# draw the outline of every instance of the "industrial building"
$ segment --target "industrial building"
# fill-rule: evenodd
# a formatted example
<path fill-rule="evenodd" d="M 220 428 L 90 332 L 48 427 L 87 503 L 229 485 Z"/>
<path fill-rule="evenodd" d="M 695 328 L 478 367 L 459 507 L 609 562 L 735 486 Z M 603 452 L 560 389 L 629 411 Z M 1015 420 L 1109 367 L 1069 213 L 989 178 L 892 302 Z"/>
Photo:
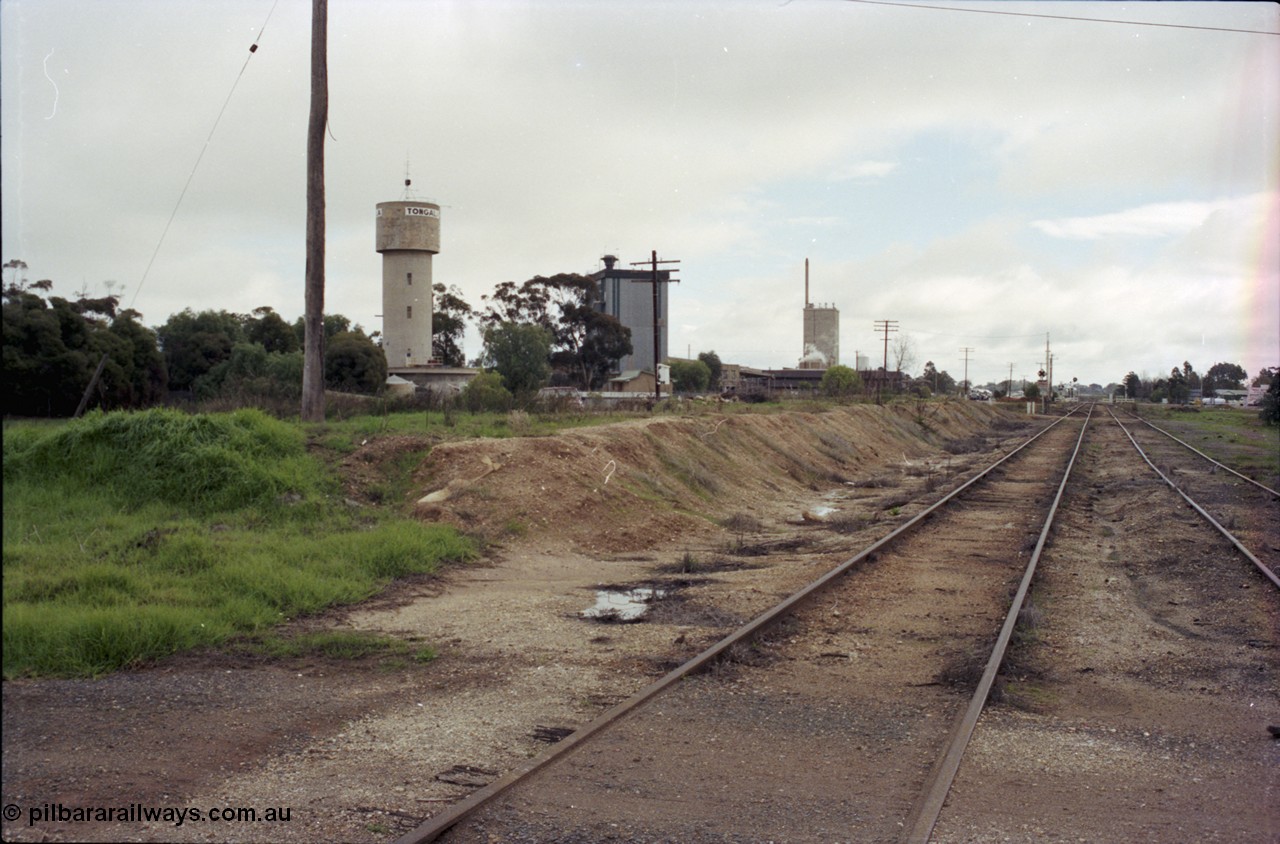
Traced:
<path fill-rule="evenodd" d="M 839 364 L 839 311 L 834 305 L 824 304 L 815 305 L 810 301 L 809 290 L 809 260 L 805 258 L 805 299 L 803 315 L 803 352 L 798 366 L 802 369 L 825 369 Z"/>
<path fill-rule="evenodd" d="M 651 269 L 624 269 L 616 266 L 618 259 L 613 255 L 606 255 L 602 258 L 605 268 L 589 276 L 598 282 L 600 296 L 599 309 L 615 318 L 624 326 L 630 329 L 633 352 L 619 361 L 618 368 L 619 372 L 653 370 L 655 358 L 654 352 L 655 326 L 653 279 L 655 275 Z M 657 273 L 657 361 L 666 360 L 668 351 L 668 283 L 672 280 L 670 271 L 660 269 Z"/>

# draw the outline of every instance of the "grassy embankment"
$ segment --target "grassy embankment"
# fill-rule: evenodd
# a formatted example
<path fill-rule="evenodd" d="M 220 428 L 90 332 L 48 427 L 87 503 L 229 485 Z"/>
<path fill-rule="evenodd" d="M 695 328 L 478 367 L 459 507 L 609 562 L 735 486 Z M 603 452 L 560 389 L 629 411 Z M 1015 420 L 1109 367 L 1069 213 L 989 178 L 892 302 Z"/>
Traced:
<path fill-rule="evenodd" d="M 1214 407 L 1179 407 L 1148 405 L 1137 405 L 1142 416 L 1217 460 L 1261 482 L 1274 487 L 1280 483 L 1280 426 L 1266 426 L 1260 418 L 1258 408 Z"/>
<path fill-rule="evenodd" d="M 172 411 L 156 410 L 132 414 L 96 414 L 65 424 L 6 425 L 4 438 L 3 669 L 5 677 L 97 675 L 193 647 L 220 643 L 240 634 L 267 630 L 281 621 L 370 596 L 395 577 L 434 570 L 442 561 L 467 559 L 475 552 L 472 543 L 444 526 L 423 525 L 394 512 L 348 506 L 333 475 L 307 451 L 304 429 L 252 411 L 191 416 Z"/>
<path fill-rule="evenodd" d="M 442 526 L 423 525 L 390 508 L 356 508 L 345 504 L 338 480 L 308 449 L 336 458 L 355 451 L 363 441 L 392 434 L 424 437 L 421 447 L 399 454 L 375 500 L 403 501 L 408 476 L 436 441 L 470 437 L 538 436 L 568 428 L 609 423 L 650 413 L 563 412 L 537 415 L 419 411 L 357 416 L 309 429 L 252 411 L 188 415 L 163 409 L 138 413 L 93 414 L 80 421 L 6 423 L 4 438 L 3 676 L 94 676 L 191 648 L 236 641 L 266 656 L 363 654 L 406 655 L 405 642 L 372 640 L 347 631 L 306 634 L 286 642 L 266 632 L 282 621 L 369 597 L 397 576 L 433 571 L 442 561 L 466 559 L 476 552 L 471 541 Z M 680 402 L 660 404 L 659 413 L 769 413 L 784 410 L 821 411 L 831 404 L 814 400 L 776 405 L 722 405 Z M 426 647 L 407 654 L 418 660 L 430 657 Z"/>

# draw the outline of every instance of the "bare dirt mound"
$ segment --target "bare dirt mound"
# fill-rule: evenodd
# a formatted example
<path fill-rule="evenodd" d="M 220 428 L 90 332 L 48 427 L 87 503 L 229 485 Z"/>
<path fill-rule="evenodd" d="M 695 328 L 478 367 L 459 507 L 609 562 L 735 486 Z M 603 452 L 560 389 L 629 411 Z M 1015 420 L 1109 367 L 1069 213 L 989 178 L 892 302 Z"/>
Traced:
<path fill-rule="evenodd" d="M 651 419 L 563 433 L 554 437 L 464 441 L 437 446 L 416 474 L 417 515 L 424 520 L 450 522 L 464 531 L 492 539 L 514 538 L 531 532 L 551 534 L 584 554 L 628 552 L 714 529 L 721 520 L 738 513 L 767 515 L 775 503 L 807 490 L 820 490 L 921 459 L 950 444 L 970 442 L 992 432 L 992 422 L 1004 415 L 988 405 L 957 402 L 925 405 L 857 406 L 816 413 L 709 415 Z"/>

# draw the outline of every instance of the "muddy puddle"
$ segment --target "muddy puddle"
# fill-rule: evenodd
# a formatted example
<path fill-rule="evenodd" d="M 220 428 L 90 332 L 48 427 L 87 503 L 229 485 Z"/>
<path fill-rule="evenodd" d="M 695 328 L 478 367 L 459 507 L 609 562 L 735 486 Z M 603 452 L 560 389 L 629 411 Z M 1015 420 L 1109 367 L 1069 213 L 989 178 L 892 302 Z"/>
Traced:
<path fill-rule="evenodd" d="M 580 617 L 605 622 L 619 623 L 640 621 L 648 611 L 652 602 L 666 596 L 668 590 L 652 587 L 639 587 L 630 589 L 601 589 L 596 591 L 596 605 L 579 612 Z"/>

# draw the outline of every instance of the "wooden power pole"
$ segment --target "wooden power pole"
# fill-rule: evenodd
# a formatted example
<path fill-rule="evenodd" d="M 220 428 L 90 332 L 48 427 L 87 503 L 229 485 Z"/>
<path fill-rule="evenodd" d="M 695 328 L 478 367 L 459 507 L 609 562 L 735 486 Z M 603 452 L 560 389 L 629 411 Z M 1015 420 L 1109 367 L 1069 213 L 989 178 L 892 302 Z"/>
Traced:
<path fill-rule="evenodd" d="M 324 170 L 324 138 L 327 126 L 328 95 L 327 84 L 327 0 L 312 0 L 311 86 L 310 109 L 307 143 L 306 241 L 303 387 L 301 417 L 305 422 L 323 422 L 325 418 L 324 367 L 325 207 Z"/>
<path fill-rule="evenodd" d="M 655 402 L 661 401 L 659 374 L 659 366 L 661 353 L 660 346 L 660 304 L 659 283 L 674 280 L 669 277 L 663 280 L 659 280 L 658 269 L 658 264 L 668 264 L 679 263 L 679 259 L 659 260 L 656 256 L 656 250 L 651 250 L 651 260 L 647 262 L 632 262 L 632 266 L 639 266 L 647 263 L 651 265 L 652 271 L 650 282 L 652 286 L 653 308 L 653 341 L 654 351 L 653 372 L 655 380 Z"/>
<path fill-rule="evenodd" d="M 898 331 L 898 320 L 878 320 L 873 323 L 876 331 L 884 333 L 884 354 L 880 376 L 877 383 L 877 404 L 881 403 L 881 392 L 884 383 L 887 379 L 887 355 L 889 334 Z"/>

